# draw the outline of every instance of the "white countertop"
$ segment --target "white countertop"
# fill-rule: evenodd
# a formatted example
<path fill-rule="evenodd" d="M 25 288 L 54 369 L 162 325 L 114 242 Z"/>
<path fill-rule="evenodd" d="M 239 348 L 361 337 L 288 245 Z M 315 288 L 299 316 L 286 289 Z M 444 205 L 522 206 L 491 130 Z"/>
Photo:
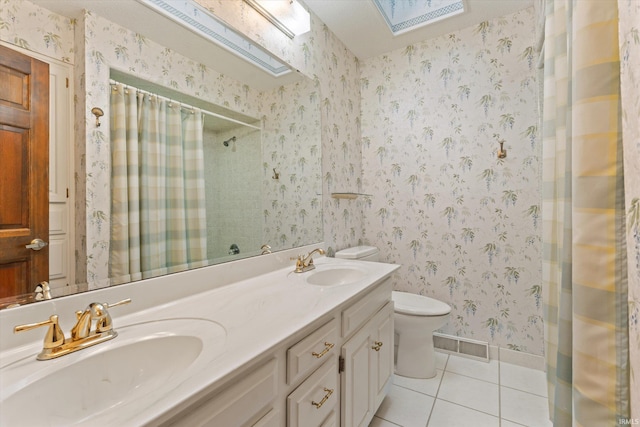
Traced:
<path fill-rule="evenodd" d="M 366 267 L 369 274 L 366 278 L 350 284 L 333 286 L 319 286 L 307 284 L 304 279 L 314 272 L 292 273 L 292 265 L 218 288 L 169 301 L 137 311 L 132 310 L 124 315 L 119 315 L 119 308 L 114 308 L 111 313 L 115 330 L 127 331 L 129 325 L 168 319 L 202 319 L 217 323 L 216 331 L 210 338 L 220 348 L 214 359 L 202 366 L 168 395 L 158 396 L 148 402 L 136 401 L 131 404 L 123 403 L 89 420 L 94 425 L 142 425 L 149 422 L 200 392 L 212 388 L 221 380 L 262 355 L 310 324 L 361 294 L 396 270 L 399 265 L 343 260 L 322 257 L 315 260 L 317 271 L 338 266 Z M 118 339 L 50 361 L 36 361 L 35 356 L 41 349 L 41 340 L 45 330 L 30 333 L 39 337 L 39 341 L 0 350 L 0 367 L 5 373 L 16 367 L 29 366 L 30 380 L 54 368 L 54 363 L 69 364 L 83 357 L 83 353 L 95 351 L 115 343 Z M 7 381 L 13 381 L 8 373 L 0 376 L 3 392 L 16 387 Z M 181 280 L 186 276 L 177 276 L 173 286 L 188 286 Z M 2 334 L 7 333 L 8 324 L 2 322 Z M 45 319 L 30 319 L 33 322 Z M 24 382 L 28 379 L 22 379 L 15 382 Z M 68 328 L 63 327 L 68 336 Z M 135 300 L 129 306 L 135 306 Z M 203 325 L 194 321 L 194 325 Z"/>

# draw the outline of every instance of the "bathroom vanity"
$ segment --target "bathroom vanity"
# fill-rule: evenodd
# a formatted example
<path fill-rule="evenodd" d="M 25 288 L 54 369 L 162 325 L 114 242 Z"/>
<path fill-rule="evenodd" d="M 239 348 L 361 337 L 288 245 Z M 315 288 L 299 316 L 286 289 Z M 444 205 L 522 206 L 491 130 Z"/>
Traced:
<path fill-rule="evenodd" d="M 42 416 L 57 425 L 244 426 L 367 426 L 390 387 L 393 370 L 393 308 L 390 277 L 397 265 L 317 258 L 315 270 L 294 274 L 288 251 L 222 266 L 216 266 L 137 283 L 0 312 L 2 329 L 0 361 L 0 425 L 37 425 Z M 118 338 L 50 361 L 36 361 L 44 331 L 25 332 L 7 337 L 15 325 L 43 320 L 54 313 L 59 315 L 61 327 L 67 334 L 74 320 L 73 311 L 92 301 L 111 302 L 129 296 L 133 302 L 110 312 Z M 43 404 L 39 412 L 29 411 L 35 399 Z M 205 291 L 208 280 L 224 284 Z M 149 297 L 151 289 L 157 293 L 156 301 Z M 248 268 L 255 274 L 246 278 Z"/>

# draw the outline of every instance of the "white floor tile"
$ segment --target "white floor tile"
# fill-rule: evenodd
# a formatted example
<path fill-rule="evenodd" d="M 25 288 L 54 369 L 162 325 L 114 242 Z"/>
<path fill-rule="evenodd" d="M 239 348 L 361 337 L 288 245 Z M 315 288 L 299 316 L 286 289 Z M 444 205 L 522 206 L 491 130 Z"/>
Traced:
<path fill-rule="evenodd" d="M 468 376 L 478 379 L 498 384 L 499 361 L 495 360 L 491 360 L 487 362 L 469 359 L 462 357 L 451 356 L 446 367 L 446 371 Z"/>
<path fill-rule="evenodd" d="M 500 385 L 531 393 L 541 396 L 547 397 L 547 391 L 546 374 L 545 372 L 508 363 L 500 362 Z"/>
<path fill-rule="evenodd" d="M 450 358 L 449 354 L 436 351 L 435 352 L 435 363 L 436 369 L 444 370 L 448 360 Z"/>
<path fill-rule="evenodd" d="M 470 426 L 479 427 L 499 427 L 499 419 L 493 416 L 442 400 L 437 399 L 435 403 L 433 411 L 429 420 L 428 427 L 466 427 Z"/>
<path fill-rule="evenodd" d="M 441 385 L 437 397 L 441 399 L 496 416 L 499 416 L 499 410 L 498 385 L 473 378 L 445 371 Z"/>
<path fill-rule="evenodd" d="M 547 398 L 506 387 L 501 387 L 500 391 L 501 397 L 501 418 L 532 427 L 551 427 L 552 423 L 548 418 L 548 402 Z"/>
<path fill-rule="evenodd" d="M 442 377 L 443 371 L 439 369 L 436 369 L 436 377 L 429 379 L 418 379 L 394 375 L 394 379 L 393 383 L 399 386 L 435 397 L 438 391 Z"/>
<path fill-rule="evenodd" d="M 521 424 L 516 423 L 503 419 L 501 419 L 501 427 L 523 427 L 523 425 Z M 526 427 L 525 425 L 524 427 Z"/>
<path fill-rule="evenodd" d="M 389 393 L 382 403 L 375 416 L 404 427 L 422 427 L 426 426 L 428 418 L 433 406 L 434 398 L 417 392 L 393 385 L 392 386 Z"/>
<path fill-rule="evenodd" d="M 398 427 L 398 425 L 382 419 L 377 417 L 374 417 L 369 425 L 369 427 Z"/>

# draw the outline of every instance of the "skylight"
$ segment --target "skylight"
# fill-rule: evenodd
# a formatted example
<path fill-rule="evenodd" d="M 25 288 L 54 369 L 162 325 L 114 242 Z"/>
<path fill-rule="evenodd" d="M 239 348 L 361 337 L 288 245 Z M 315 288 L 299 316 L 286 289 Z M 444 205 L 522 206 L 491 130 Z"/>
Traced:
<path fill-rule="evenodd" d="M 385 21 L 394 35 L 398 35 L 412 30 L 459 14 L 464 12 L 463 0 L 372 0 L 383 17 Z"/>

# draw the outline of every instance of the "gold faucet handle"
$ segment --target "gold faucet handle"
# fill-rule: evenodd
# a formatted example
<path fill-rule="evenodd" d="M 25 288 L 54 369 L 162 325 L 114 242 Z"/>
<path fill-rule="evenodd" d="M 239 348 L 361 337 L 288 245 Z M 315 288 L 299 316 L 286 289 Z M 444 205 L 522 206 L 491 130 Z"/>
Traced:
<path fill-rule="evenodd" d="M 51 315 L 48 320 L 36 323 L 14 326 L 14 333 L 31 330 L 43 326 L 49 326 L 49 329 L 45 335 L 43 348 L 48 349 L 59 347 L 65 343 L 65 338 L 64 333 L 60 327 L 58 321 L 58 315 Z"/>
<path fill-rule="evenodd" d="M 102 305 L 106 308 L 112 308 L 117 306 L 124 305 L 130 303 L 131 303 L 132 299 L 128 298 L 115 303 L 109 304 L 110 303 L 105 303 Z"/>
<path fill-rule="evenodd" d="M 296 257 L 290 257 L 290 260 L 295 260 L 296 262 L 296 266 L 294 271 L 299 273 L 303 271 L 304 263 L 304 254 L 301 254 Z"/>
<path fill-rule="evenodd" d="M 106 303 L 101 304 L 99 303 L 93 303 L 89 306 L 98 320 L 96 323 L 96 333 L 108 332 L 112 330 L 112 320 L 110 315 L 107 309 L 126 304 L 130 303 L 132 299 L 128 298 L 126 299 L 112 304 Z"/>
<path fill-rule="evenodd" d="M 296 265 L 301 265 L 305 257 L 305 255 L 303 254 L 299 254 L 298 256 L 294 257 L 290 257 L 290 260 L 295 261 L 296 261 Z"/>

